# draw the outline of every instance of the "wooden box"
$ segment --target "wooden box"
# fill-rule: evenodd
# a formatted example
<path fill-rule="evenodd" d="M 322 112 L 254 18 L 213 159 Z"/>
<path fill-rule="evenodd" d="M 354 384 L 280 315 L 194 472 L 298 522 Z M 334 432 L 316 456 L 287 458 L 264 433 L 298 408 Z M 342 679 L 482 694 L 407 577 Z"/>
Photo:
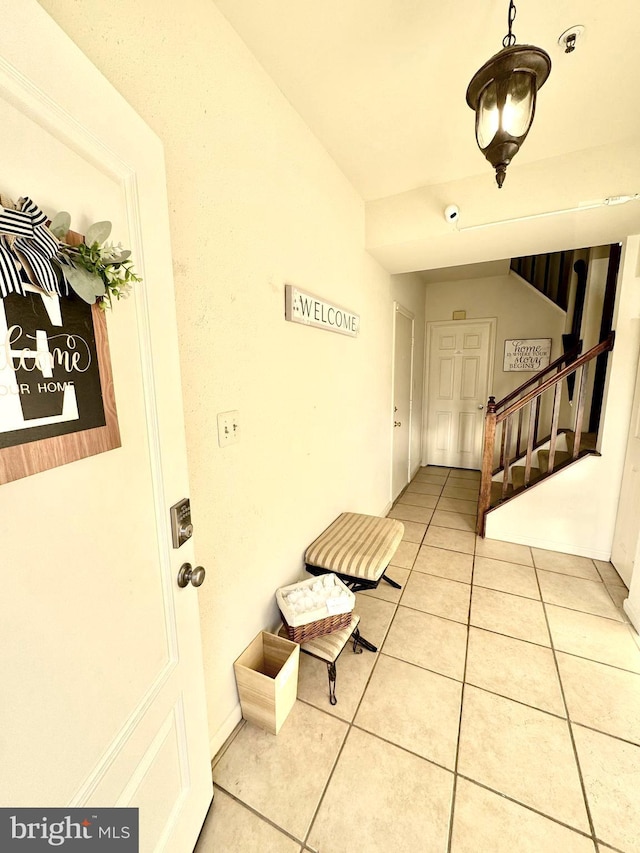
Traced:
<path fill-rule="evenodd" d="M 261 631 L 234 663 L 235 674 L 241 705 L 243 718 L 265 729 L 273 734 L 277 734 L 297 699 L 298 670 L 300 649 L 299 645 L 285 638 Z"/>

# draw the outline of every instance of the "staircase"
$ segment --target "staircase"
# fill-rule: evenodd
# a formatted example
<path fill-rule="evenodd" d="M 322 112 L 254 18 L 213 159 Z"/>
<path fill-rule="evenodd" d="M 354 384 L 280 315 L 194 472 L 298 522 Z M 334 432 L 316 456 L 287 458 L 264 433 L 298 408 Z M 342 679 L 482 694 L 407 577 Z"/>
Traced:
<path fill-rule="evenodd" d="M 557 437 L 556 451 L 553 463 L 553 470 L 558 471 L 574 461 L 573 452 L 575 441 L 575 433 L 568 431 L 559 431 Z M 528 487 L 545 478 L 547 474 L 551 473 L 549 465 L 550 450 L 548 446 L 550 442 L 548 440 L 533 451 Z M 514 496 L 525 489 L 526 454 L 513 460 L 511 471 L 511 481 L 508 485 L 506 497 Z M 503 470 L 494 473 L 491 485 L 491 495 L 490 508 L 494 507 L 503 502 Z M 582 433 L 577 458 L 581 458 L 586 455 L 599 455 L 596 450 L 596 435 L 592 433 Z"/>
<path fill-rule="evenodd" d="M 570 279 L 575 254 L 573 250 L 524 257 L 512 258 L 510 268 L 517 274 L 565 311 L 567 311 Z"/>
<path fill-rule="evenodd" d="M 478 507 L 477 534 L 484 537 L 486 513 L 587 455 L 597 455 L 596 447 L 597 435 L 583 431 L 588 374 L 593 361 L 604 357 L 613 348 L 615 335 L 612 331 L 606 339 L 583 355 L 579 355 L 579 345 L 562 356 L 497 403 L 493 397 L 489 398 L 486 415 L 482 476 Z M 559 427 L 563 384 L 567 379 L 574 391 L 568 417 L 572 423 Z M 545 437 L 539 438 L 541 432 Z"/>

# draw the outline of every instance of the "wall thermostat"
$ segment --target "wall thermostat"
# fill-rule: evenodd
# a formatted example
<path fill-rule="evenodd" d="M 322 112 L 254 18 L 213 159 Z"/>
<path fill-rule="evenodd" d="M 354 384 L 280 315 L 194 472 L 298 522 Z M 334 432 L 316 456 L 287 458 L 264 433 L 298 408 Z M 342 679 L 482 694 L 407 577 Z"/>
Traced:
<path fill-rule="evenodd" d="M 193 535 L 193 525 L 191 521 L 191 516 L 190 501 L 188 497 L 173 505 L 170 509 L 173 548 L 178 549 Z"/>

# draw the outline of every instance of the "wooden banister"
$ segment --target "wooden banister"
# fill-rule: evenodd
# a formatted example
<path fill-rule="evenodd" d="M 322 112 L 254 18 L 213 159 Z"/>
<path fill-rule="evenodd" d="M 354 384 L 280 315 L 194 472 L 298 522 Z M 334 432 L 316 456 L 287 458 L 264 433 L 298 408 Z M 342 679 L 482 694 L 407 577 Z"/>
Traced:
<path fill-rule="evenodd" d="M 517 397 L 531 385 L 539 381 L 545 376 L 562 365 L 566 361 L 578 356 L 581 352 L 582 342 L 579 342 L 575 347 L 563 354 L 534 376 L 527 380 L 520 386 L 496 403 L 496 410 L 503 408 L 506 403 Z"/>
<path fill-rule="evenodd" d="M 498 471 L 502 470 L 502 498 L 506 498 L 511 480 L 513 415 L 518 414 L 516 459 L 520 451 L 524 408 L 529 404 L 528 429 L 524 478 L 524 486 L 529 486 L 532 464 L 532 454 L 537 442 L 539 412 L 542 394 L 554 387 L 548 467 L 549 474 L 554 468 L 560 409 L 562 381 L 580 371 L 578 398 L 574 427 L 574 445 L 572 449 L 572 460 L 579 456 L 587 386 L 589 364 L 603 353 L 613 349 L 616 332 L 611 332 L 607 338 L 582 355 L 575 357 L 579 347 L 564 354 L 542 371 L 497 403 L 491 396 L 486 409 L 482 472 L 478 506 L 477 534 L 484 536 L 486 515 L 491 503 L 491 495 L 497 426 L 502 422 L 500 454 L 500 467 Z M 561 369 L 562 364 L 570 359 L 570 363 Z M 548 376 L 553 370 L 557 371 L 554 375 Z M 505 408 L 506 403 L 514 400 L 511 404 Z"/>
<path fill-rule="evenodd" d="M 613 347 L 615 337 L 615 333 L 611 332 L 609 336 L 603 341 L 581 356 L 554 376 L 550 377 L 537 387 L 532 389 L 522 397 L 506 409 L 497 413 L 497 420 L 500 422 L 514 413 L 534 399 L 556 384 L 561 382 L 585 364 L 602 353 L 611 350 Z"/>

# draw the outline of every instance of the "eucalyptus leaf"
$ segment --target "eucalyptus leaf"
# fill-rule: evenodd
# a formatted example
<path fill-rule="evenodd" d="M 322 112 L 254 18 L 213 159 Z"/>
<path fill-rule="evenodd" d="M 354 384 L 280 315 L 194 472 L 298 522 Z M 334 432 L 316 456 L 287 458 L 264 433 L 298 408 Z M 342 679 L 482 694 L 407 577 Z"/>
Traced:
<path fill-rule="evenodd" d="M 111 232 L 112 226 L 111 222 L 107 221 L 102 221 L 95 223 L 88 228 L 85 237 L 85 241 L 88 246 L 91 246 L 95 243 L 102 245 L 108 238 Z"/>
<path fill-rule="evenodd" d="M 63 266 L 61 268 L 64 276 L 69 284 L 79 297 L 89 304 L 95 303 L 98 296 L 103 296 L 105 292 L 105 287 L 104 283 L 100 277 L 93 275 L 84 269 L 73 266 Z"/>
<path fill-rule="evenodd" d="M 65 211 L 61 211 L 55 215 L 49 226 L 49 230 L 60 240 L 64 238 L 64 237 L 70 229 L 71 223 L 71 218 L 69 213 Z"/>
<path fill-rule="evenodd" d="M 131 250 L 123 250 L 118 256 L 107 262 L 105 262 L 105 265 L 112 265 L 119 264 L 127 260 L 131 255 Z"/>

